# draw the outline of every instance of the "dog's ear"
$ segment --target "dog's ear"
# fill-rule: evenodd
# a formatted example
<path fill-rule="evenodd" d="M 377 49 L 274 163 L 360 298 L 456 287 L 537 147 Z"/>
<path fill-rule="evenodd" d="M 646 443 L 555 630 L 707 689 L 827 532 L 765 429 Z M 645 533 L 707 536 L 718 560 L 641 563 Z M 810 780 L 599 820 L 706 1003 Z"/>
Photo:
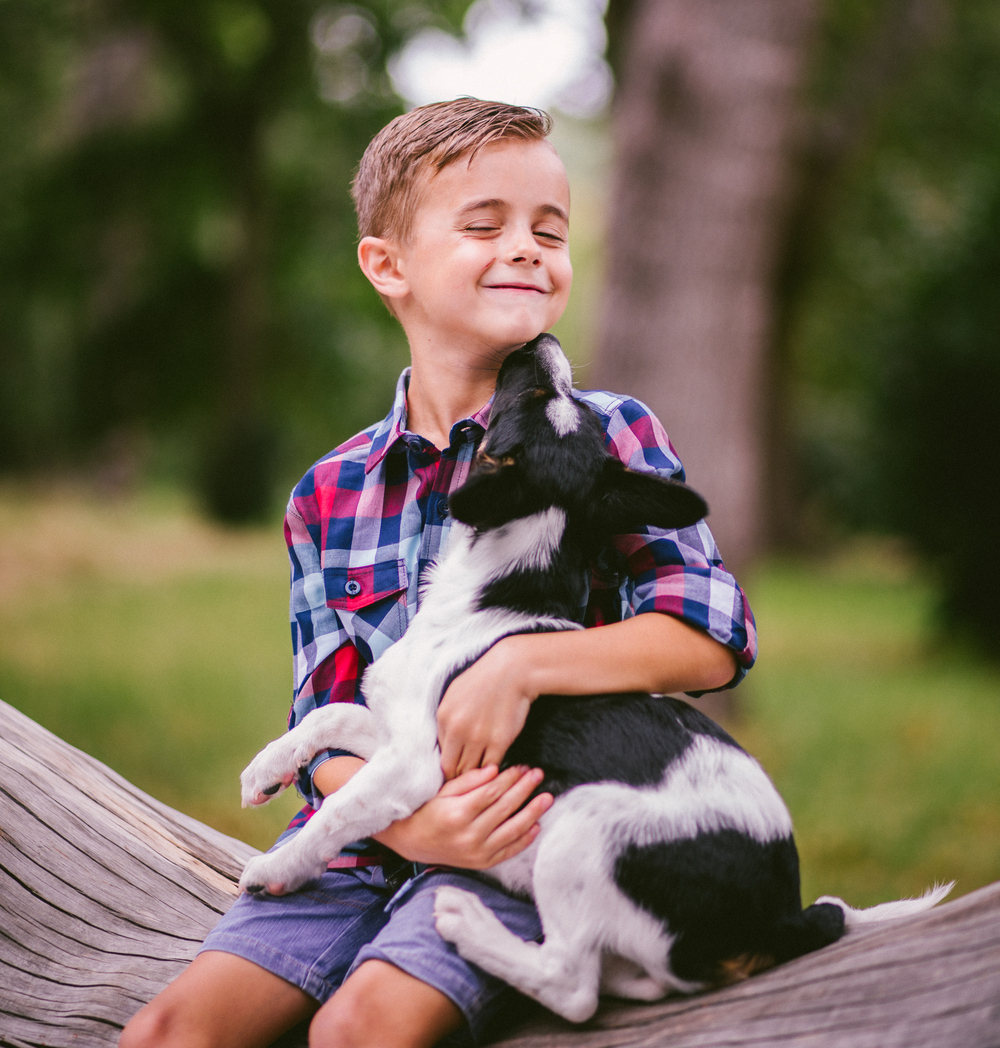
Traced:
<path fill-rule="evenodd" d="M 631 533 L 641 526 L 676 528 L 687 527 L 701 520 L 708 512 L 707 504 L 697 492 L 683 483 L 651 474 L 629 471 L 618 460 L 610 459 L 605 464 L 593 507 L 593 524 L 601 533 L 610 535 Z"/>
<path fill-rule="evenodd" d="M 467 481 L 448 500 L 449 510 L 453 518 L 477 529 L 494 528 L 520 517 L 528 515 L 532 510 L 527 504 L 527 495 L 520 470 L 513 456 L 507 456 L 497 459 L 482 456 L 477 461 Z"/>

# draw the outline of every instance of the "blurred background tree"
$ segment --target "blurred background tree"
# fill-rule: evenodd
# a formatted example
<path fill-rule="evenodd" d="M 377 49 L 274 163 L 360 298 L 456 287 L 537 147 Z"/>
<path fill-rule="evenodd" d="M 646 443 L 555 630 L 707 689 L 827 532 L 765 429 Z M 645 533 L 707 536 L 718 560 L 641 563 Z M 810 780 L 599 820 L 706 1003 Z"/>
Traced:
<path fill-rule="evenodd" d="M 818 114 L 805 165 L 804 188 L 781 282 L 782 320 L 776 345 L 781 408 L 787 421 L 784 465 L 772 464 L 778 511 L 774 535 L 810 549 L 853 530 L 903 535 L 911 540 L 940 584 L 939 623 L 995 655 L 1000 652 L 1000 606 L 993 595 L 1000 580 L 1000 503 L 995 484 L 1000 453 L 1000 194 L 1000 9 L 988 0 L 885 0 L 879 5 L 841 1 L 827 5 L 822 48 L 813 72 L 813 98 Z"/>
<path fill-rule="evenodd" d="M 276 474 L 361 427 L 378 414 L 394 375 L 385 358 L 406 359 L 401 336 L 356 269 L 349 178 L 368 139 L 402 108 L 389 83 L 384 63 L 406 33 L 432 22 L 451 28 L 467 4 L 450 0 L 323 6 L 313 0 L 125 0 L 98 2 L 6 0 L 0 6 L 0 77 L 2 136 L 0 379 L 0 468 L 25 472 L 88 467 L 111 486 L 160 471 L 197 487 L 207 511 L 221 521 L 242 522 L 258 518 L 272 506 Z"/>
<path fill-rule="evenodd" d="M 771 547 L 813 548 L 857 529 L 909 535 L 943 582 L 945 620 L 996 649 L 1000 614 L 986 575 L 1000 559 L 995 496 L 998 346 L 990 274 L 995 269 L 1000 205 L 1000 18 L 993 0 L 611 0 L 607 15 L 620 98 L 612 119 L 618 145 L 609 224 L 604 348 L 589 379 L 642 396 L 663 413 L 696 482 L 709 490 L 724 554 L 738 564 Z M 442 65 L 471 52 L 455 41 L 468 0 L 374 0 L 330 7 L 314 0 L 1 0 L 0 5 L 0 471 L 30 476 L 83 471 L 109 490 L 156 478 L 196 489 L 208 514 L 230 523 L 258 519 L 314 457 L 381 414 L 406 353 L 401 334 L 356 270 L 348 179 L 369 136 L 402 107 L 385 66 L 415 34 L 451 43 L 408 81 L 414 99 Z M 479 0 L 465 31 L 504 16 L 539 23 L 558 9 L 565 20 L 601 4 L 552 0 Z M 607 71 L 592 56 L 586 75 L 597 98 Z"/>
<path fill-rule="evenodd" d="M 695 484 L 708 494 L 714 529 L 727 562 L 739 568 L 767 549 L 817 549 L 854 530 L 909 537 L 942 583 L 941 623 L 1000 653 L 1000 603 L 992 597 L 1000 577 L 1000 498 L 992 491 L 1000 447 L 1000 296 L 996 292 L 1000 187 L 1000 11 L 988 0 L 758 0 L 610 0 L 611 54 L 619 82 L 614 114 L 616 158 L 608 237 L 606 308 L 594 381 L 647 399 L 668 424 Z"/>
<path fill-rule="evenodd" d="M 764 549 L 765 423 L 769 347 L 774 336 L 775 280 L 794 189 L 793 169 L 803 114 L 803 88 L 819 5 L 815 0 L 686 0 L 613 0 L 611 10 L 618 83 L 614 120 L 615 168 L 608 240 L 606 304 L 593 380 L 598 387 L 626 391 L 651 404 L 681 451 L 688 475 L 709 501 L 713 531 L 729 566 L 738 573 Z"/>

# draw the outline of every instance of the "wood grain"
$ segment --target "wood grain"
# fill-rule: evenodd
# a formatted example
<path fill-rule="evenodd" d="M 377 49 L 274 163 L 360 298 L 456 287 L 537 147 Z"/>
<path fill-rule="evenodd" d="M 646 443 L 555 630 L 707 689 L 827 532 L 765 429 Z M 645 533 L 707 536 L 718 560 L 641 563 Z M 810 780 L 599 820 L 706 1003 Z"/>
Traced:
<path fill-rule="evenodd" d="M 0 701 L 0 1047 L 108 1048 L 130 1016 L 184 968 L 209 930 L 235 899 L 239 871 L 255 850 L 157 802 L 93 758 L 83 754 Z M 507 1048 L 576 1048 L 794 1045 L 798 1048 L 986 1048 L 1000 1047 L 1000 882 L 905 923 L 855 934 L 830 947 L 724 991 L 648 1006 L 607 1002 L 592 1022 L 576 1027 L 540 1014 L 496 1043 Z M 283 1048 L 305 1045 L 297 1033 L 282 1040 Z"/>
<path fill-rule="evenodd" d="M 123 1023 L 188 964 L 205 935 L 236 898 L 238 874 L 255 849 L 217 832 L 151 798 L 99 762 L 65 743 L 0 701 L 0 1045 L 105 1046 L 115 1044 Z"/>

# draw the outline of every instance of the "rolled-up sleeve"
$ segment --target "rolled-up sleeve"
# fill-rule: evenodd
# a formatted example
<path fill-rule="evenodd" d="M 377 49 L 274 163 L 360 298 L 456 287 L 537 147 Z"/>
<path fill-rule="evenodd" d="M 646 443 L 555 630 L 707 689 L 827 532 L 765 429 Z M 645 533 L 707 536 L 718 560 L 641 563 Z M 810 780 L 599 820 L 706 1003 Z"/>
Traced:
<path fill-rule="evenodd" d="M 703 520 L 692 527 L 676 530 L 648 527 L 631 534 L 616 536 L 613 544 L 623 561 L 628 577 L 622 588 L 626 614 L 639 614 L 653 611 L 670 614 L 705 632 L 734 652 L 738 671 L 726 687 L 736 686 L 756 660 L 757 640 L 754 619 L 745 594 L 723 563 L 708 524 Z M 606 396 L 593 407 L 604 415 L 608 449 L 631 470 L 684 480 L 683 466 L 658 419 L 638 400 Z"/>

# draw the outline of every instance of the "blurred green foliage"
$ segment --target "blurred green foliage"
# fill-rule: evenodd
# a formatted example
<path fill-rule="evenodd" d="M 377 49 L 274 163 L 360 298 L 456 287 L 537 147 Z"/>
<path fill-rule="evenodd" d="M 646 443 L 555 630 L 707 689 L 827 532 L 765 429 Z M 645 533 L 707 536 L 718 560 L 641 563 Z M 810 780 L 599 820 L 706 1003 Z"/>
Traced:
<path fill-rule="evenodd" d="M 401 334 L 357 269 L 349 179 L 369 137 L 401 108 L 386 76 L 385 61 L 422 24 L 457 29 L 469 0 L 375 0 L 327 6 L 316 0 L 42 0 L 0 0 L 0 472 L 87 470 L 111 488 L 160 477 L 197 489 L 210 514 L 230 522 L 259 518 L 315 457 L 382 414 L 407 351 Z M 907 534 L 930 557 L 943 583 L 945 620 L 997 651 L 1000 637 L 1000 498 L 991 482 L 1000 453 L 1000 327 L 993 281 L 1000 259 L 1000 14 L 995 0 L 826 0 L 812 75 L 799 195 L 779 287 L 775 411 L 790 414 L 774 471 L 797 477 L 783 530 L 825 541 L 849 529 Z M 613 46 L 631 5 L 617 0 L 608 9 Z"/>
<path fill-rule="evenodd" d="M 1000 604 L 993 596 L 1000 582 L 1000 499 L 994 479 L 1000 466 L 1000 57 L 1000 7 L 992 0 L 841 0 L 828 4 L 824 40 L 814 72 L 814 105 L 825 117 L 816 151 L 825 175 L 812 180 L 811 218 L 799 230 L 803 238 L 789 282 L 786 358 L 807 517 L 825 540 L 839 528 L 875 530 L 908 536 L 934 567 L 942 586 L 938 620 L 995 654 L 1000 653 Z"/>
<path fill-rule="evenodd" d="M 127 0 L 112 4 L 71 0 L 2 0 L 0 18 L 0 469 L 27 471 L 96 465 L 111 483 L 137 470 L 168 473 L 199 486 L 208 509 L 218 518 L 241 522 L 267 511 L 275 477 L 300 473 L 310 459 L 380 415 L 405 352 L 402 337 L 355 265 L 355 224 L 347 187 L 370 136 L 402 108 L 385 74 L 385 60 L 411 31 L 430 22 L 454 29 L 468 4 L 462 0 L 373 0 L 351 5 L 323 5 L 314 0 Z"/>

